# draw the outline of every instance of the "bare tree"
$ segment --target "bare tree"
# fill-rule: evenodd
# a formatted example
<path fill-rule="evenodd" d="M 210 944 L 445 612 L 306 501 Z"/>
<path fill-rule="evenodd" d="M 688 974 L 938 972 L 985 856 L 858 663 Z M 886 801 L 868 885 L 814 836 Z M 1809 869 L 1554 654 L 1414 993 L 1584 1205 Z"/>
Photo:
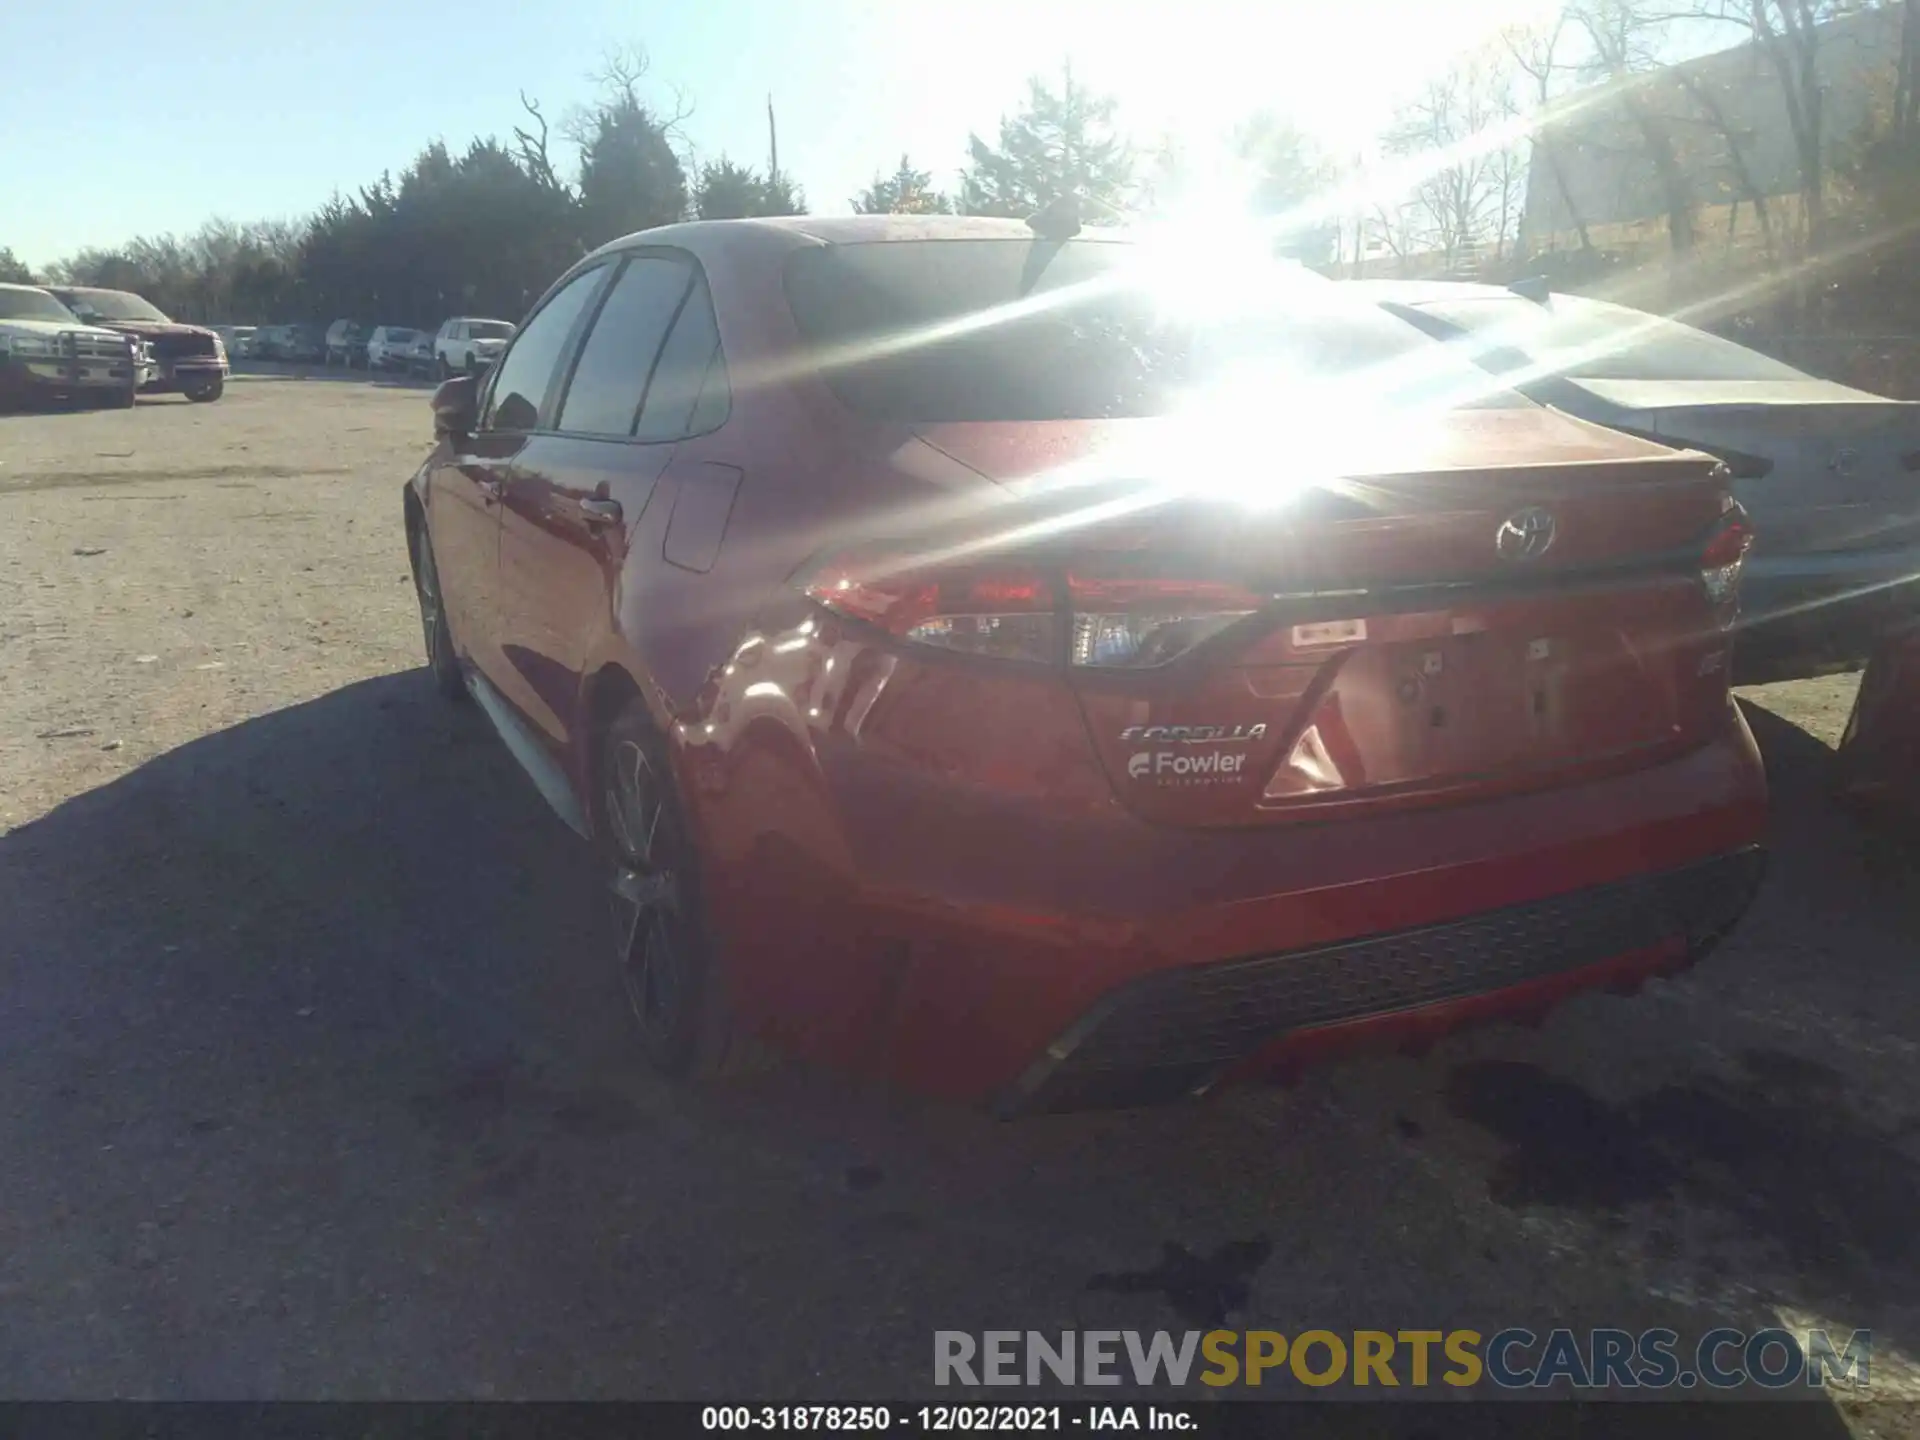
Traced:
<path fill-rule="evenodd" d="M 549 124 L 539 104 L 523 91 L 519 94 L 520 102 L 538 131 L 516 125 L 513 130 L 516 144 L 516 153 L 523 167 L 531 177 L 545 188 L 557 192 L 565 189 L 551 160 L 549 149 Z"/>
<path fill-rule="evenodd" d="M 1824 240 L 1826 175 L 1831 159 L 1826 131 L 1825 84 L 1820 65 L 1822 39 L 1829 22 L 1861 8 L 1859 0 L 1706 0 L 1688 15 L 1737 26 L 1766 59 L 1779 87 L 1799 171 L 1807 250 L 1817 254 Z M 1911 117 L 1918 103 L 1911 93 L 1911 52 L 1906 32 L 1917 23 L 1908 4 L 1904 10 L 1900 83 L 1896 106 Z"/>
<path fill-rule="evenodd" d="M 674 145 L 684 167 L 691 169 L 694 157 L 684 128 L 695 109 L 682 90 L 672 85 L 674 104 L 670 111 L 647 104 L 643 98 L 643 83 L 651 71 L 651 60 L 644 46 L 636 43 L 610 46 L 602 52 L 599 67 L 587 75 L 598 91 L 593 104 L 575 107 L 560 121 L 559 134 L 577 147 L 586 147 L 600 131 L 607 115 L 644 113 Z"/>
<path fill-rule="evenodd" d="M 1568 13 L 1580 27 L 1588 46 L 1587 70 L 1613 84 L 1621 109 L 1654 171 L 1663 199 L 1671 245 L 1677 257 L 1690 254 L 1696 241 L 1695 198 L 1687 166 L 1683 162 L 1676 139 L 1674 122 L 1649 80 L 1664 69 L 1662 49 L 1670 14 L 1652 11 L 1643 0 L 1574 0 Z"/>
<path fill-rule="evenodd" d="M 1900 9 L 1901 27 L 1895 101 L 1891 128 L 1896 141 L 1903 144 L 1911 143 L 1920 129 L 1920 4 L 1913 0 L 1897 0 Z"/>
<path fill-rule="evenodd" d="M 1510 26 L 1500 37 L 1515 68 L 1525 80 L 1537 120 L 1531 136 L 1532 156 L 1544 165 L 1565 214 L 1577 234 L 1582 252 L 1594 250 L 1588 223 L 1572 187 L 1562 146 L 1561 126 L 1552 113 L 1559 91 L 1558 82 L 1571 71 L 1566 52 L 1570 17 L 1563 9 L 1549 26 Z"/>
<path fill-rule="evenodd" d="M 1367 257 L 1376 247 L 1386 250 L 1397 262 L 1396 268 L 1404 272 L 1412 252 L 1414 233 L 1407 205 L 1391 206 L 1376 202 L 1371 214 L 1361 218 L 1356 225 L 1356 254 L 1354 274 L 1364 275 Z"/>
<path fill-rule="evenodd" d="M 1418 167 L 1408 193 L 1428 242 L 1450 262 L 1490 241 L 1503 254 L 1514 226 L 1522 172 L 1515 149 L 1514 67 L 1504 50 L 1484 46 L 1462 57 L 1400 108 L 1383 144 L 1389 153 L 1415 160 Z"/>
<path fill-rule="evenodd" d="M 1729 246 L 1737 225 L 1740 200 L 1745 199 L 1754 212 L 1769 260 L 1777 256 L 1774 225 L 1763 188 L 1758 182 L 1744 147 L 1752 132 L 1733 123 L 1712 85 L 1695 68 L 1680 66 L 1673 71 L 1674 79 L 1696 107 L 1702 118 L 1725 147 L 1726 164 L 1736 187 L 1736 197 L 1730 209 L 1728 233 Z"/>

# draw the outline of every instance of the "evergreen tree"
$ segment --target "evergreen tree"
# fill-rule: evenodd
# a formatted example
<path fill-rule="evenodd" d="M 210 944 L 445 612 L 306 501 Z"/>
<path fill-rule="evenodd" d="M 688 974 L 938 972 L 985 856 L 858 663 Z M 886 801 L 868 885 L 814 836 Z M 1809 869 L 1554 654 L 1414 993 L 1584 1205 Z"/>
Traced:
<path fill-rule="evenodd" d="M 907 155 L 902 154 L 897 171 L 886 177 L 876 176 L 871 186 L 850 201 L 857 214 L 949 214 L 953 206 L 947 196 L 931 189 L 931 173 L 912 168 Z"/>
<path fill-rule="evenodd" d="M 685 172 L 668 139 L 666 125 L 629 90 L 610 97 L 589 116 L 581 144 L 580 201 L 588 245 L 597 245 L 629 233 L 678 221 L 687 213 L 688 197 Z"/>
<path fill-rule="evenodd" d="M 719 219 L 806 214 L 804 199 L 785 175 L 766 180 L 752 169 L 723 158 L 702 168 L 694 198 L 694 212 L 700 219 Z"/>
<path fill-rule="evenodd" d="M 1094 203 L 1089 208 L 1097 215 L 1102 208 L 1124 209 L 1133 182 L 1134 160 L 1129 146 L 1113 129 L 1114 99 L 1094 95 L 1075 81 L 1069 68 L 1057 93 L 1038 77 L 1030 80 L 1026 105 L 1018 114 L 1001 119 L 997 148 L 970 135 L 971 164 L 963 174 L 961 209 L 968 214 L 1025 217 L 1066 193 Z"/>

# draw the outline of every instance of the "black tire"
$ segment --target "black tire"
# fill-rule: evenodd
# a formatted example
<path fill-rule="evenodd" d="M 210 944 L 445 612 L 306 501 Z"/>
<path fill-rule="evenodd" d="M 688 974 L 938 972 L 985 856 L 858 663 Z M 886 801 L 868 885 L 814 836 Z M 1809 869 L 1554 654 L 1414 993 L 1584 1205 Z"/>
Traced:
<path fill-rule="evenodd" d="M 209 403 L 219 400 L 224 392 L 224 378 L 217 377 L 206 381 L 189 382 L 182 388 L 189 401 L 196 403 Z"/>
<path fill-rule="evenodd" d="M 665 753 L 643 703 L 636 699 L 627 704 L 604 733 L 597 756 L 593 815 L 600 846 L 610 870 L 608 918 L 610 945 L 635 1022 L 642 1054 L 655 1071 L 670 1078 L 721 1079 L 765 1069 L 770 1053 L 738 1027 L 713 958 L 700 881 L 699 860 Z"/>
<path fill-rule="evenodd" d="M 137 386 L 129 385 L 123 389 L 114 391 L 107 402 L 108 408 L 121 409 L 129 409 L 135 407 L 137 392 Z"/>
<path fill-rule="evenodd" d="M 464 703 L 469 697 L 446 617 L 444 603 L 430 540 L 422 530 L 416 541 L 414 571 L 417 599 L 420 611 L 427 664 L 436 690 L 444 699 Z"/>

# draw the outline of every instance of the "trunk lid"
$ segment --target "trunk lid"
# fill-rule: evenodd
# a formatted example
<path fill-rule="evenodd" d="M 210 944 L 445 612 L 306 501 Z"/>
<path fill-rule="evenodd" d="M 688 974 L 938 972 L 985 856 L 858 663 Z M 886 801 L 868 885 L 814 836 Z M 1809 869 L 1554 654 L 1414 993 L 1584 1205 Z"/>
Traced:
<path fill-rule="evenodd" d="M 1734 492 L 1755 519 L 1759 553 L 1777 554 L 1891 547 L 1920 540 L 1920 404 L 1887 399 L 1832 382 L 1808 378 L 1802 381 L 1645 382 L 1582 380 L 1579 387 L 1617 412 L 1628 427 L 1678 446 L 1696 446 L 1726 457 L 1735 475 Z"/>
<path fill-rule="evenodd" d="M 1175 440 L 1154 420 L 1051 426 L 922 426 L 920 438 L 1034 501 L 1059 531 L 1042 546 L 1075 613 L 1073 646 L 1081 662 L 1093 612 L 1208 603 L 1242 615 L 1169 662 L 1138 668 L 1073 662 L 1069 678 L 1116 796 L 1146 819 L 1188 826 L 1250 826 L 1326 817 L 1332 810 L 1417 804 L 1544 783 L 1572 770 L 1645 765 L 1705 734 L 1724 714 L 1726 633 L 1700 582 L 1700 553 L 1728 504 L 1713 461 L 1530 407 L 1458 412 L 1373 442 L 1366 474 L 1290 486 L 1288 457 L 1267 435 L 1239 452 Z M 1123 497 L 1169 479 L 1169 468 L 1213 467 L 1223 483 L 1168 490 L 1143 507 Z"/>

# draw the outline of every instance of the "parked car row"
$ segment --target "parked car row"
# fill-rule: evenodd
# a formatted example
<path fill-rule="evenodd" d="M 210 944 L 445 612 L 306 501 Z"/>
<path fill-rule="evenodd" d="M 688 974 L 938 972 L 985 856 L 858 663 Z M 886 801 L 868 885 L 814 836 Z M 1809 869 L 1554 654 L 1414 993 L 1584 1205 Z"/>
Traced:
<path fill-rule="evenodd" d="M 206 327 L 177 324 L 137 294 L 94 287 L 6 285 L 0 285 L 0 401 L 15 404 L 76 403 L 131 407 L 138 393 L 181 393 L 197 403 L 220 399 L 229 370 L 228 356 L 220 336 Z"/>
<path fill-rule="evenodd" d="M 344 318 L 325 325 L 303 322 L 256 325 L 223 325 L 212 327 L 228 356 L 239 359 L 303 363 L 443 378 L 456 373 L 476 373 L 496 358 L 516 329 L 509 321 L 463 316 L 448 319 L 435 330 L 393 325 L 378 325 Z"/>
<path fill-rule="evenodd" d="M 496 357 L 515 331 L 512 322 L 472 317 L 452 317 L 435 330 L 389 325 L 378 325 L 347 319 L 336 320 L 325 329 L 321 357 L 327 365 L 412 374 L 430 374 L 442 379 L 453 373 L 475 373 Z"/>
<path fill-rule="evenodd" d="M 448 699 L 475 701 L 560 818 L 594 845 L 614 904 L 605 940 L 649 1063 L 673 1076 L 721 1073 L 766 1042 L 1011 1114 L 1168 1101 L 1361 1044 L 1418 1044 L 1465 1022 L 1542 1012 L 1582 989 L 1628 990 L 1708 954 L 1746 911 L 1765 870 L 1766 779 L 1731 686 L 1750 565 L 1770 606 L 1848 616 L 1864 593 L 1912 612 L 1920 409 L 1829 386 L 1686 327 L 1562 296 L 1461 287 L 1394 290 L 1162 254 L 1043 215 L 1034 222 L 866 217 L 677 224 L 614 241 L 562 274 L 491 366 L 442 382 L 433 399 L 436 445 L 401 494 L 430 675 Z M 1225 287 L 1205 311 L 1167 306 L 1164 281 Z"/>
<path fill-rule="evenodd" d="M 255 329 L 250 348 L 250 359 L 295 362 L 318 362 L 325 358 L 325 328 L 311 323 L 300 322 L 264 325 Z"/>

